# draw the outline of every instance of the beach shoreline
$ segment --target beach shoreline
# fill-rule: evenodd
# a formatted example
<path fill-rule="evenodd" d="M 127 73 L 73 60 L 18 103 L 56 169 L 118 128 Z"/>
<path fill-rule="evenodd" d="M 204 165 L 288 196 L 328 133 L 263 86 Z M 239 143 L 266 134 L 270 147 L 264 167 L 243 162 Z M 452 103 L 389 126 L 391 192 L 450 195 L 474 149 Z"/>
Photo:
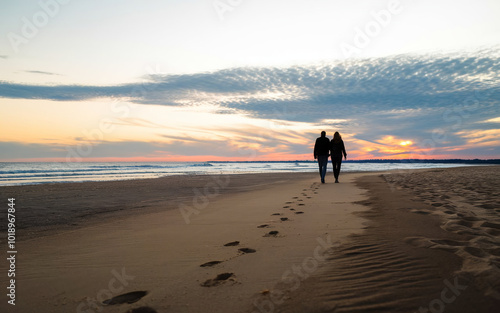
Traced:
<path fill-rule="evenodd" d="M 9 186 L 0 186 L 0 194 L 2 198 L 15 198 L 17 206 L 21 208 L 18 212 L 19 224 L 16 229 L 21 230 L 20 240 L 70 231 L 83 227 L 119 220 L 138 214 L 146 214 L 168 210 L 177 210 L 181 204 L 189 204 L 193 206 L 193 202 L 200 201 L 234 193 L 254 190 L 285 181 L 315 176 L 311 173 L 276 173 L 264 174 L 253 174 L 176 175 L 157 178 L 136 179 L 112 181 L 57 183 Z M 6 234 L 6 225 L 0 225 L 0 234 Z"/>
<path fill-rule="evenodd" d="M 330 172 L 326 184 L 320 184 L 317 173 L 246 174 L 169 177 L 149 180 L 1 187 L 2 195 L 18 192 L 16 205 L 20 213 L 25 203 L 37 213 L 17 232 L 20 236 L 18 306 L 14 309 L 0 302 L 0 309 L 15 312 L 34 310 L 57 312 L 97 312 L 104 309 L 108 312 L 125 312 L 145 305 L 159 312 L 201 312 L 208 307 L 220 312 L 359 312 L 367 309 L 403 312 L 413 312 L 439 304 L 439 295 L 449 284 L 468 287 L 446 306 L 446 311 L 461 312 L 491 312 L 499 302 L 495 297 L 499 244 L 494 217 L 498 216 L 496 182 L 500 167 L 464 168 L 341 174 L 341 184 L 334 184 Z M 89 210 L 83 215 L 49 220 L 42 226 L 28 224 L 45 216 L 34 204 L 48 207 L 55 216 L 65 203 L 75 212 L 82 209 Z M 129 292 L 147 293 L 132 304 L 102 305 L 104 300 Z M 462 210 L 474 210 L 475 205 L 481 209 L 475 220 Z M 481 199 L 474 195 L 474 184 L 481 180 Z M 468 175 L 472 181 L 468 184 L 450 179 Z M 488 221 L 482 220 L 484 212 L 493 212 Z M 466 192 L 472 193 L 463 199 L 456 198 Z M 66 220 L 75 225 L 61 226 Z"/>

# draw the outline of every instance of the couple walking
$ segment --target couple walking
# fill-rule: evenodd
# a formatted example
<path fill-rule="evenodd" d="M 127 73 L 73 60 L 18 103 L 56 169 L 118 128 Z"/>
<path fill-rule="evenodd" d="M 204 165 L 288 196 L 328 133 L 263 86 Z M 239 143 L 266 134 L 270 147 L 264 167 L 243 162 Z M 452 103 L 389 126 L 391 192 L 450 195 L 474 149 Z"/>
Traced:
<path fill-rule="evenodd" d="M 314 149 L 314 158 L 318 160 L 320 176 L 321 176 L 321 182 L 325 184 L 325 176 L 327 171 L 328 157 L 331 155 L 334 176 L 335 178 L 335 183 L 339 183 L 338 179 L 340 171 L 342 159 L 342 154 L 346 160 L 347 156 L 344 143 L 339 132 L 335 132 L 332 140 L 330 141 L 326 136 L 326 131 L 321 131 L 321 137 L 317 138 Z"/>

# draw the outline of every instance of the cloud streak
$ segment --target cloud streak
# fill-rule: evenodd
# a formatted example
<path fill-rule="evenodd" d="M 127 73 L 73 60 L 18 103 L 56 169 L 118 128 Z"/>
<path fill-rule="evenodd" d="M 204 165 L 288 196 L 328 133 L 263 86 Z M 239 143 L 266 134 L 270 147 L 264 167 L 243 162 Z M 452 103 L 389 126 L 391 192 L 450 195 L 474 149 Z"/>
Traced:
<path fill-rule="evenodd" d="M 28 70 L 23 72 L 34 74 L 47 75 L 54 75 L 59 76 L 61 75 L 56 73 L 43 71 L 33 70 Z"/>

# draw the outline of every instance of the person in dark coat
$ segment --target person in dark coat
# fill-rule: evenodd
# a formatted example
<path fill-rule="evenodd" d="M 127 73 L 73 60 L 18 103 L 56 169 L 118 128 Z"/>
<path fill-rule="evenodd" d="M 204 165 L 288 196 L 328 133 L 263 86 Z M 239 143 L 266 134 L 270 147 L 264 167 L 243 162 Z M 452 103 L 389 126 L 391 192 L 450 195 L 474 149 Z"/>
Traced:
<path fill-rule="evenodd" d="M 342 160 L 342 154 L 346 160 L 347 156 L 344 143 L 341 136 L 339 132 L 335 132 L 334 136 L 330 144 L 330 148 L 333 170 L 333 171 L 335 179 L 335 183 L 339 183 L 338 179 L 340 172 Z"/>
<path fill-rule="evenodd" d="M 326 136 L 326 131 L 321 131 L 321 137 L 317 138 L 315 143 L 314 150 L 314 159 L 318 159 L 319 171 L 322 183 L 325 183 L 325 177 L 327 170 L 328 159 L 330 150 L 330 140 Z"/>

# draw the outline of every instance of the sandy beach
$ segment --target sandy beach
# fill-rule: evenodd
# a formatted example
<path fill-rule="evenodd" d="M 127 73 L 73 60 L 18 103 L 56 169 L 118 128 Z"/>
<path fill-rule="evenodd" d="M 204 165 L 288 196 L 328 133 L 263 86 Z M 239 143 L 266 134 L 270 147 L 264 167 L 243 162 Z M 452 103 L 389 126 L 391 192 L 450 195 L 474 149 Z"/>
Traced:
<path fill-rule="evenodd" d="M 500 304 L 500 246 L 499 167 L 489 166 L 387 173 L 341 173 L 341 184 L 334 184 L 330 174 L 326 184 L 320 184 L 316 173 L 262 174 L 166 177 L 155 179 L 114 182 L 58 184 L 0 187 L 2 198 L 16 197 L 17 221 L 16 306 L 8 305 L 6 295 L 0 305 L 0 312 L 328 312 L 495 312 Z M 0 270 L 6 274 L 9 265 L 3 260 Z M 6 275 L 2 275 L 1 286 L 8 286 Z"/>

